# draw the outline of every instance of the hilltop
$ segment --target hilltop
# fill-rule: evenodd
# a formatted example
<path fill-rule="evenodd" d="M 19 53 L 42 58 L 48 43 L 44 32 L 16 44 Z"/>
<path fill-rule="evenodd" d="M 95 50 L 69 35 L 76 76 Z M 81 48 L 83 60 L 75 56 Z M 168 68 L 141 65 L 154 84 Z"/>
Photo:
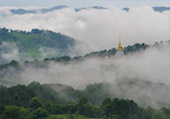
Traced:
<path fill-rule="evenodd" d="M 49 52 L 46 57 L 48 57 L 48 54 L 51 55 L 60 56 L 67 55 L 70 53 L 71 49 L 73 49 L 76 42 L 76 40 L 70 37 L 60 33 L 57 33 L 47 30 L 32 29 L 32 31 L 30 32 L 14 30 L 10 30 L 5 28 L 1 28 L 0 31 L 0 54 L 1 63 L 3 59 L 2 54 L 9 53 L 16 49 L 18 54 L 22 61 L 23 61 L 30 58 L 37 59 L 41 58 L 43 54 L 41 53 L 45 52 Z"/>

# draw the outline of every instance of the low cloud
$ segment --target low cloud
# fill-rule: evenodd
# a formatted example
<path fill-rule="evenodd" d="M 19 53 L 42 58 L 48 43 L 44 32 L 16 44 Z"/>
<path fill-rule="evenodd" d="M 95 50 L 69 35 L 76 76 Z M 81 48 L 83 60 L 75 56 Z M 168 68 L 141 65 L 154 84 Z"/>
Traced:
<path fill-rule="evenodd" d="M 132 99 L 140 104 L 140 105 L 145 106 L 150 105 L 155 107 L 168 106 L 170 98 L 169 91 L 170 87 L 169 66 L 169 44 L 168 44 L 160 47 L 161 48 L 153 47 L 148 49 L 134 54 L 130 54 L 119 59 L 104 59 L 92 58 L 79 62 L 74 62 L 70 64 L 63 64 L 54 62 L 50 62 L 44 67 L 37 67 L 33 65 L 21 66 L 21 70 L 17 71 L 12 68 L 7 73 L 2 76 L 1 81 L 0 79 L 1 84 L 9 86 L 19 84 L 28 84 L 32 82 L 32 81 L 36 81 L 42 83 L 59 83 L 72 86 L 73 87 L 80 90 L 84 89 L 88 85 L 98 83 L 105 83 L 111 85 L 105 88 L 109 88 L 110 92 L 109 92 L 113 97 L 126 98 Z"/>
<path fill-rule="evenodd" d="M 0 47 L 1 51 L 2 49 L 1 54 L 1 56 L 0 54 L 1 58 L 1 63 L 7 63 L 11 61 L 12 60 L 19 60 L 20 58 L 19 53 L 19 49 L 15 43 L 3 42 L 1 46 Z"/>
<path fill-rule="evenodd" d="M 122 36 L 122 42 L 123 46 L 131 45 L 135 43 L 145 43 L 152 44 L 157 41 L 165 41 L 169 40 L 169 11 L 161 12 L 155 12 L 151 7 L 147 6 L 140 6 L 142 7 L 132 8 L 127 12 L 123 10 L 119 9 L 115 7 L 111 7 L 107 9 L 101 9 L 99 10 L 90 8 L 88 9 L 81 10 L 77 12 L 72 8 L 67 8 L 56 11 L 45 13 L 29 14 L 19 15 L 13 14 L 9 12 L 10 8 L 1 8 L 0 17 L 1 22 L 0 27 L 6 27 L 12 29 L 16 29 L 29 31 L 34 28 L 45 29 L 51 30 L 56 32 L 60 32 L 64 34 L 68 35 L 84 43 L 88 44 L 88 48 L 86 48 L 86 52 L 95 51 L 93 50 L 109 49 L 117 46 L 119 40 L 119 36 Z"/>
<path fill-rule="evenodd" d="M 143 51 L 125 56 L 120 59 L 107 59 L 107 60 L 95 58 L 91 58 L 78 63 L 72 63 L 67 65 L 54 62 L 50 62 L 46 67 L 37 67 L 33 65 L 29 65 L 26 67 L 22 64 L 21 70 L 17 71 L 11 67 L 6 74 L 1 74 L 1 78 L 0 80 L 1 84 L 8 86 L 19 84 L 28 84 L 33 81 L 37 81 L 41 83 L 60 83 L 72 86 L 77 89 L 84 89 L 87 85 L 102 82 L 111 84 L 110 93 L 117 97 L 127 98 L 132 99 L 142 105 L 149 105 L 159 107 L 165 104 L 169 104 L 170 96 L 169 91 L 170 87 L 169 62 L 169 43 L 160 47 L 153 47 Z M 83 52 L 87 52 L 104 49 L 109 49 L 117 46 L 120 34 L 122 37 L 122 43 L 124 47 L 135 43 L 145 43 L 152 44 L 157 41 L 165 41 L 169 40 L 169 11 L 161 13 L 153 11 L 152 7 L 144 6 L 137 8 L 131 8 L 129 12 L 124 11 L 113 7 L 104 10 L 88 9 L 82 10 L 78 12 L 71 8 L 68 8 L 43 14 L 40 13 L 36 14 L 14 15 L 8 12 L 8 8 L 0 12 L 0 20 L 1 22 L 0 27 L 4 27 L 29 31 L 33 28 L 48 29 L 56 32 L 60 32 L 75 38 L 80 41 L 85 43 L 88 46 L 83 48 Z M 3 57 L 9 59 L 14 55 L 7 54 Z M 39 50 L 46 54 L 42 56 L 47 56 L 44 49 Z M 48 49 L 50 53 L 54 50 Z M 78 45 L 77 48 L 82 49 Z M 11 53 L 18 54 L 13 52 Z"/>
<path fill-rule="evenodd" d="M 58 55 L 58 49 L 51 48 L 47 47 L 41 47 L 40 49 L 39 47 L 40 55 L 40 59 L 49 58 L 50 57 L 54 57 Z"/>

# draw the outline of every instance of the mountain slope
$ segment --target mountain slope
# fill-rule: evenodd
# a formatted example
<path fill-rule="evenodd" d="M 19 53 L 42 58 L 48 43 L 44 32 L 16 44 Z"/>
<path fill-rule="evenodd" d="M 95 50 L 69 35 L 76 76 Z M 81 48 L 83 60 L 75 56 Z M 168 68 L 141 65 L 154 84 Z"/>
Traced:
<path fill-rule="evenodd" d="M 52 31 L 44 30 L 33 29 L 31 32 L 18 31 L 10 30 L 3 28 L 1 29 L 0 30 L 0 54 L 5 53 L 11 52 L 10 50 L 14 50 L 14 48 L 12 48 L 10 49 L 10 45 L 8 44 L 15 44 L 15 48 L 17 49 L 19 53 L 25 55 L 29 55 L 34 58 L 40 58 L 41 56 L 41 50 L 46 51 L 48 50 L 50 52 L 56 53 L 56 56 L 64 55 L 68 55 L 69 51 L 70 53 L 70 48 L 74 47 L 76 40 L 72 38 L 62 34 L 53 32 Z M 1 57 L 2 59 L 2 56 Z"/>
<path fill-rule="evenodd" d="M 73 101 L 78 102 L 81 98 L 85 97 L 89 100 L 91 104 L 95 105 L 99 105 L 102 101 L 104 99 L 108 97 L 115 98 L 129 99 L 133 99 L 135 101 L 140 105 L 145 107 L 149 105 L 152 106 L 160 107 L 165 106 L 165 107 L 169 105 L 169 101 L 163 98 L 166 95 L 169 100 L 169 96 L 168 91 L 170 87 L 164 84 L 145 81 L 134 79 L 127 79 L 122 81 L 118 81 L 116 85 L 111 83 L 101 83 L 89 85 L 83 90 L 77 90 L 70 86 L 59 84 L 41 84 L 37 82 L 33 82 L 28 85 L 29 86 L 21 85 L 20 85 L 9 87 L 0 86 L 1 98 L 0 96 L 1 104 L 4 105 L 11 105 L 24 106 L 28 106 L 30 98 L 35 97 L 35 96 L 39 98 L 44 102 L 48 100 L 54 103 L 61 104 L 65 104 L 71 101 Z M 161 94 L 155 95 L 155 93 L 158 89 L 162 92 L 162 91 L 165 93 Z M 143 92 L 143 87 L 144 87 L 151 93 L 149 94 Z M 138 97 L 135 96 L 136 93 L 138 93 Z M 124 89 L 125 87 L 129 89 L 125 90 Z M 14 99 L 17 97 L 18 100 Z M 159 96 L 163 96 L 163 97 L 159 97 Z"/>

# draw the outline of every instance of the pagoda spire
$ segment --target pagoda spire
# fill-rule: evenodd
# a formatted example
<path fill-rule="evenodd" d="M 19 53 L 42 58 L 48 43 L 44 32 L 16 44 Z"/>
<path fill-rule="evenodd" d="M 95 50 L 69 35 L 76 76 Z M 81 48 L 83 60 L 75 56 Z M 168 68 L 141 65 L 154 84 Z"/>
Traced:
<path fill-rule="evenodd" d="M 117 49 L 118 51 L 122 51 L 123 50 L 121 45 L 121 41 L 119 41 L 119 44 Z"/>
<path fill-rule="evenodd" d="M 117 52 L 115 54 L 115 58 L 119 58 L 123 56 L 124 55 L 122 46 L 121 45 L 121 36 L 119 36 L 119 44 L 117 50 Z"/>

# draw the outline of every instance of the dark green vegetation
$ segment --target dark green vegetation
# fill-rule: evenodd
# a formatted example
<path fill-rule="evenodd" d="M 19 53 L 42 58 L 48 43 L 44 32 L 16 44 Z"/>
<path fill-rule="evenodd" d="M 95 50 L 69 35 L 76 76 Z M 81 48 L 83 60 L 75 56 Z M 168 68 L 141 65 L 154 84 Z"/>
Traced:
<path fill-rule="evenodd" d="M 0 101 L 1 101 L 0 106 L 0 118 L 3 119 L 83 119 L 90 118 L 103 119 L 107 118 L 116 119 L 170 119 L 170 108 L 166 108 L 156 109 L 149 107 L 145 108 L 138 106 L 138 104 L 131 100 L 114 98 L 112 99 L 106 97 L 109 95 L 105 95 L 104 96 L 104 92 L 100 92 L 100 88 L 106 84 L 97 84 L 88 86 L 85 90 L 82 91 L 73 89 L 72 87 L 59 84 L 53 85 L 55 84 L 46 85 L 48 84 L 41 85 L 37 82 L 33 82 L 27 86 L 23 85 L 19 85 L 15 86 L 9 88 L 1 86 L 0 90 L 1 94 Z M 99 104 L 95 103 L 99 101 L 92 98 L 100 99 L 100 95 L 101 96 L 103 97 Z"/>
<path fill-rule="evenodd" d="M 1 46 L 3 42 L 12 43 L 16 44 L 19 49 L 19 52 L 22 58 L 26 57 L 21 55 L 29 55 L 35 59 L 41 57 L 40 48 L 44 48 L 44 50 L 48 50 L 48 48 L 56 49 L 56 56 L 64 55 L 68 55 L 70 49 L 68 48 L 73 48 L 75 44 L 75 39 L 69 37 L 59 33 L 51 32 L 53 31 L 44 30 L 32 29 L 32 31 L 30 32 L 21 31 L 15 30 L 11 30 L 4 28 L 0 28 L 0 44 Z M 8 52 L 8 49 L 4 47 L 5 48 L 1 47 L 0 51 L 0 55 L 3 52 Z"/>
<path fill-rule="evenodd" d="M 34 97 L 38 97 L 42 102 L 44 102 L 48 100 L 54 103 L 61 104 L 65 104 L 71 101 L 77 102 L 78 101 L 82 98 L 85 97 L 87 97 L 90 102 L 94 105 L 97 105 L 101 103 L 103 99 L 111 95 L 107 94 L 109 93 L 104 93 L 108 91 L 108 90 L 104 88 L 107 87 L 107 84 L 96 84 L 87 86 L 87 87 L 84 91 L 76 90 L 70 86 L 68 86 L 60 84 L 45 84 L 41 85 L 37 82 L 33 82 L 27 86 L 23 85 L 19 85 L 10 87 L 8 88 L 3 86 L 2 85 L 0 89 L 1 95 L 0 99 L 1 101 L 1 105 L 12 105 L 28 107 L 29 103 L 29 100 Z"/>
<path fill-rule="evenodd" d="M 111 48 L 113 49 L 98 51 L 92 52 L 87 54 L 83 56 L 77 56 L 72 58 L 68 56 L 57 57 L 53 58 L 55 57 L 51 58 L 47 58 L 43 61 L 55 61 L 59 62 L 66 61 L 66 62 L 70 61 L 74 61 L 77 60 L 75 61 L 79 60 L 77 61 L 83 60 L 89 58 L 96 58 L 94 57 L 101 58 L 105 58 L 106 56 L 109 57 L 113 57 L 111 56 L 115 55 L 116 51 L 116 48 Z M 124 47 L 123 51 L 125 55 L 134 53 L 138 52 L 143 51 L 148 48 L 151 47 L 157 46 L 161 46 L 162 45 L 162 41 L 161 43 L 157 43 L 157 42 L 153 45 L 155 46 L 150 46 L 144 43 L 141 44 L 137 43 L 131 46 L 130 45 L 126 47 Z"/>
<path fill-rule="evenodd" d="M 51 32 L 53 31 L 44 30 L 34 29 L 33 28 L 31 32 L 20 31 L 16 30 L 11 30 L 4 28 L 0 28 L 0 64 L 9 63 L 3 58 L 2 54 L 4 54 L 12 52 L 12 50 L 17 49 L 19 57 L 18 61 L 23 62 L 26 60 L 31 59 L 40 59 L 49 58 L 53 60 L 60 60 L 60 57 L 67 56 L 69 56 L 69 52 L 74 54 L 74 47 L 78 42 L 74 39 L 59 33 Z M 100 57 L 111 56 L 115 54 L 116 50 L 116 48 L 112 48 L 114 49 L 98 51 L 89 53 L 84 56 L 85 58 L 92 57 Z M 134 52 L 146 49 L 149 45 L 136 43 L 132 46 L 128 46 L 124 48 L 124 53 L 126 54 L 130 53 L 134 53 Z M 6 47 L 3 43 L 10 43 L 14 45 L 12 46 L 8 44 Z M 77 56 L 79 57 L 75 57 L 75 59 L 78 59 L 82 57 Z M 55 57 L 58 56 L 57 58 L 53 58 L 51 57 Z"/>

